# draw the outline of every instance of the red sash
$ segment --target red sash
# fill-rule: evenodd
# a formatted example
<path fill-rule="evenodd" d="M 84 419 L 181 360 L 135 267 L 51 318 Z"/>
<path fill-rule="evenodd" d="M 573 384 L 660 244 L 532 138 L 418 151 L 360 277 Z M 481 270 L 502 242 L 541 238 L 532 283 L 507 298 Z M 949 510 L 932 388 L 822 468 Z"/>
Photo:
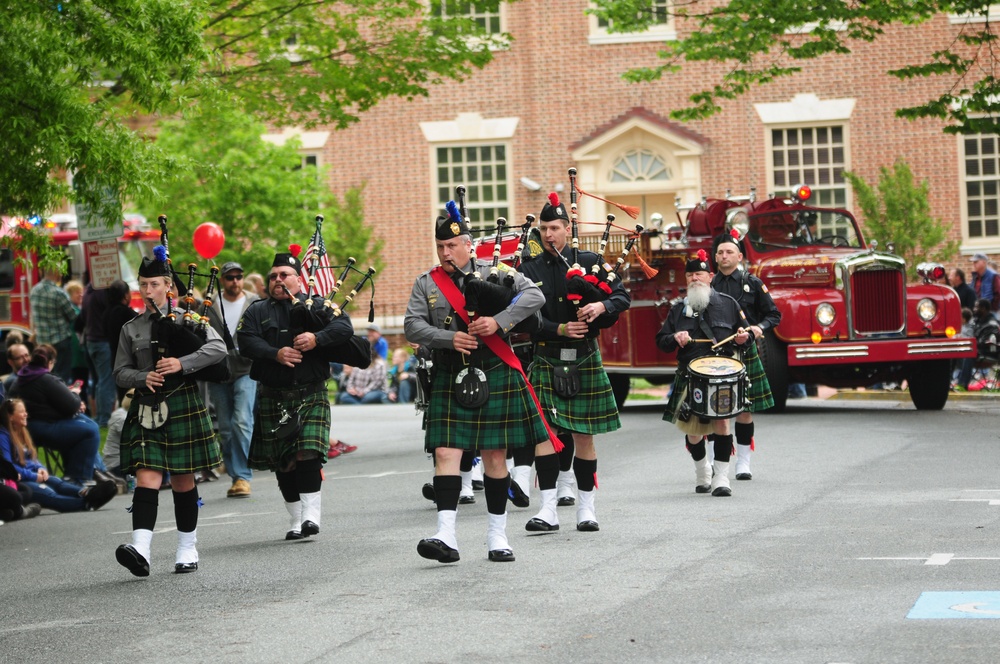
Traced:
<path fill-rule="evenodd" d="M 521 363 L 509 345 L 497 335 L 493 334 L 485 337 L 478 337 L 502 361 L 521 375 L 534 402 L 538 413 L 542 420 L 554 449 L 558 454 L 564 447 L 548 423 L 541 405 L 533 388 L 523 370 Z M 449 304 L 466 324 L 471 322 L 465 309 L 465 300 L 464 296 L 449 276 L 440 265 L 430 270 L 430 275 Z"/>

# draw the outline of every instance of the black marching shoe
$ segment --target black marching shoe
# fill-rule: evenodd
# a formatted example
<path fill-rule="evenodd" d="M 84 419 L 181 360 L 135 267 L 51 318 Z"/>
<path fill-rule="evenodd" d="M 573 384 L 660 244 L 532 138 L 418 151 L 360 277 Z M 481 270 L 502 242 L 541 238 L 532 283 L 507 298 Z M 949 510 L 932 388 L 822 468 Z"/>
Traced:
<path fill-rule="evenodd" d="M 128 569 L 134 575 L 140 577 L 148 577 L 150 572 L 148 561 L 130 544 L 122 544 L 116 550 L 116 558 L 117 562 Z"/>
<path fill-rule="evenodd" d="M 735 474 L 735 479 L 745 481 L 752 480 L 752 475 L 749 471 Z"/>
<path fill-rule="evenodd" d="M 583 532 L 598 532 L 600 529 L 598 522 L 591 520 L 585 520 L 577 523 L 577 530 Z"/>
<path fill-rule="evenodd" d="M 712 495 L 718 497 L 730 497 L 732 494 L 731 488 L 727 486 L 720 486 L 712 491 Z"/>
<path fill-rule="evenodd" d="M 193 562 L 189 563 L 175 563 L 175 573 L 178 574 L 189 573 L 197 571 L 198 567 L 198 562 Z"/>
<path fill-rule="evenodd" d="M 557 506 L 562 507 L 575 505 L 575 498 L 572 496 L 565 496 L 557 498 Z"/>
<path fill-rule="evenodd" d="M 510 549 L 496 549 L 488 552 L 488 557 L 491 562 L 511 562 L 515 561 L 515 557 L 513 551 Z"/>
<path fill-rule="evenodd" d="M 433 483 L 428 482 L 423 485 L 422 490 L 422 494 L 424 498 L 432 502 L 436 502 L 436 495 Z"/>
<path fill-rule="evenodd" d="M 550 524 L 540 518 L 534 517 L 527 522 L 525 526 L 526 531 L 533 532 L 551 532 L 558 531 L 560 527 L 559 524 Z"/>
<path fill-rule="evenodd" d="M 480 480 L 472 479 L 472 487 L 474 491 L 484 491 L 484 481 Z"/>
<path fill-rule="evenodd" d="M 317 524 L 312 521 L 308 520 L 301 524 L 301 537 L 307 537 L 318 534 L 320 532 L 320 528 L 318 524 Z M 286 534 L 286 539 L 288 538 Z"/>
<path fill-rule="evenodd" d="M 96 485 L 85 490 L 83 496 L 83 500 L 87 510 L 94 511 L 98 510 L 115 497 L 118 493 L 118 488 L 116 483 L 112 480 L 100 480 Z"/>
<path fill-rule="evenodd" d="M 285 539 L 286 541 L 299 540 L 303 539 L 306 537 L 299 531 L 294 530 L 290 530 L 286 532 Z"/>
<path fill-rule="evenodd" d="M 511 503 L 517 507 L 522 508 L 526 508 L 530 506 L 530 499 L 517 482 L 511 480 L 508 490 L 508 497 Z"/>
<path fill-rule="evenodd" d="M 695 488 L 695 492 L 700 494 L 709 493 L 711 492 L 711 486 L 708 484 L 704 485 L 697 485 Z"/>
<path fill-rule="evenodd" d="M 474 504 L 476 503 L 476 499 L 474 495 L 464 495 L 459 497 L 459 505 L 465 505 Z"/>
<path fill-rule="evenodd" d="M 420 540 L 417 546 L 417 551 L 419 555 L 427 559 L 434 560 L 441 563 L 449 563 L 458 562 L 460 558 L 458 550 L 449 546 L 439 539 L 431 538 Z"/>

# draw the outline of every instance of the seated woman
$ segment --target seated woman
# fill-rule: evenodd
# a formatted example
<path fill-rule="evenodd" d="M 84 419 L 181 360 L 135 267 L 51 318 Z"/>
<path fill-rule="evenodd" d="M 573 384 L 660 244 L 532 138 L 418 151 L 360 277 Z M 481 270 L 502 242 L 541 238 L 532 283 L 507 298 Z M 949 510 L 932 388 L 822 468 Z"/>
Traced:
<path fill-rule="evenodd" d="M 397 348 L 392 354 L 392 365 L 388 371 L 390 385 L 388 397 L 390 401 L 397 403 L 412 403 L 416 387 L 416 376 L 415 372 L 416 358 L 404 348 Z"/>
<path fill-rule="evenodd" d="M 48 345 L 41 345 L 34 349 L 30 362 L 19 370 L 9 396 L 22 399 L 30 417 L 27 429 L 39 446 L 59 451 L 64 459 L 66 477 L 72 482 L 81 486 L 95 478 L 95 471 L 106 471 L 98 453 L 101 438 L 98 424 L 83 414 L 83 404 L 78 395 L 50 372 L 55 363 L 55 349 Z"/>
<path fill-rule="evenodd" d="M 111 500 L 117 493 L 117 487 L 114 481 L 102 481 L 91 487 L 85 488 L 49 474 L 46 468 L 38 462 L 37 453 L 27 428 L 28 414 L 24 404 L 20 399 L 12 398 L 0 405 L 0 455 L 15 468 L 19 476 L 19 482 L 30 489 L 33 501 L 46 508 L 61 512 L 72 512 L 98 509 Z"/>

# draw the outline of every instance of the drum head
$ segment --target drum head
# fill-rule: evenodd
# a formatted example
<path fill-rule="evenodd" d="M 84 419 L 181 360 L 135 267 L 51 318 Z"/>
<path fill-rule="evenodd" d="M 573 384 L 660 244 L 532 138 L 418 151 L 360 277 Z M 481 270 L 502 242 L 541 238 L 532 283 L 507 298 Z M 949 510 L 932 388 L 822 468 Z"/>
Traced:
<path fill-rule="evenodd" d="M 706 356 L 692 360 L 689 364 L 689 371 L 705 376 L 726 376 L 738 374 L 744 370 L 744 364 L 736 359 L 722 356 Z"/>

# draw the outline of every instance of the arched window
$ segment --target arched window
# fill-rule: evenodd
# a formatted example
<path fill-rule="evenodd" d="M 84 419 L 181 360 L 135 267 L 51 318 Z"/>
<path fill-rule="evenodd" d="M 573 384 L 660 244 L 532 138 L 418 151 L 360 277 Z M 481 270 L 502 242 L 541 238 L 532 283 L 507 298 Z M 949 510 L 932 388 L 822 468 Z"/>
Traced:
<path fill-rule="evenodd" d="M 638 149 L 627 152 L 616 162 L 612 168 L 609 181 L 613 183 L 620 183 L 654 181 L 668 181 L 673 179 L 673 175 L 670 169 L 660 157 L 647 149 Z"/>

